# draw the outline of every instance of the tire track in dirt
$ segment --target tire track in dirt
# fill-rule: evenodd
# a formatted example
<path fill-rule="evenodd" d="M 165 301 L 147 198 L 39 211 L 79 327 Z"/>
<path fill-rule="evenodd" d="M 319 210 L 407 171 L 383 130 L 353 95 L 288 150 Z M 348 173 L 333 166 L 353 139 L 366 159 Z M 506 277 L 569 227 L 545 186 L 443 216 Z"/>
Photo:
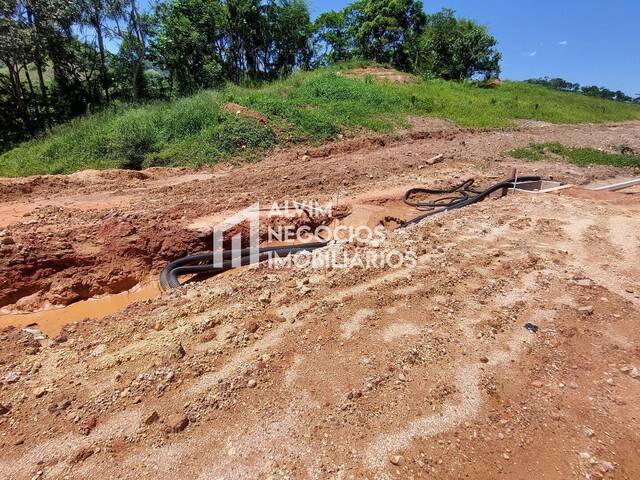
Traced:
<path fill-rule="evenodd" d="M 393 433 L 385 433 L 379 436 L 371 443 L 364 456 L 364 463 L 376 473 L 376 478 L 382 480 L 392 479 L 385 468 L 392 453 L 408 448 L 415 439 L 430 437 L 449 430 L 474 417 L 480 412 L 483 403 L 479 383 L 482 362 L 477 361 L 461 363 L 453 369 L 452 375 L 455 379 L 455 385 L 459 393 L 457 402 L 446 402 L 439 412 L 413 420 L 403 428 Z M 516 327 L 516 332 L 507 340 L 508 350 L 498 349 L 489 350 L 486 355 L 490 360 L 486 363 L 487 367 L 496 368 L 517 358 L 524 345 L 531 342 L 533 338 L 523 329 Z M 523 281 L 524 286 L 507 303 L 503 297 L 496 296 L 492 302 L 493 306 L 507 306 L 526 296 L 535 296 L 537 288 L 534 276 L 530 274 Z M 472 328 L 482 320 L 476 316 L 467 316 L 463 313 L 459 325 L 467 342 L 471 344 L 477 341 Z"/>
<path fill-rule="evenodd" d="M 565 249 L 572 255 L 574 267 L 583 271 L 594 281 L 614 293 L 636 305 L 640 305 L 640 300 L 634 293 L 629 291 L 628 279 L 632 278 L 633 269 L 637 269 L 637 265 L 629 264 L 609 263 L 606 269 L 600 266 L 600 258 L 595 257 L 592 252 L 593 246 L 599 243 L 592 240 L 589 234 L 590 228 L 596 225 L 597 220 L 593 216 L 585 215 L 579 218 L 574 217 L 566 219 L 567 224 L 565 228 L 570 240 L 558 243 L 559 247 Z M 598 224 L 599 228 L 607 234 L 604 240 L 608 243 L 605 248 L 614 244 L 626 252 L 632 249 L 633 236 L 623 234 L 624 239 L 620 237 L 620 233 L 611 234 L 611 223 L 607 224 Z M 635 232 L 640 228 L 640 221 L 626 217 L 623 232 L 634 230 L 631 225 L 635 226 Z M 615 220 L 614 225 L 621 221 Z"/>

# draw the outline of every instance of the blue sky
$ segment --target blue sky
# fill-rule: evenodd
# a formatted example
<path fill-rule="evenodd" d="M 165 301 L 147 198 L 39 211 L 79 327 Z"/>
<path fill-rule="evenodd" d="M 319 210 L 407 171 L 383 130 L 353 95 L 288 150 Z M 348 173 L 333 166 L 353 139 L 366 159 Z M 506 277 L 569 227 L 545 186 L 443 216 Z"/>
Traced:
<path fill-rule="evenodd" d="M 454 9 L 458 14 L 472 19 L 487 26 L 499 42 L 499 49 L 503 53 L 502 78 L 520 80 L 536 77 L 559 77 L 585 85 L 596 85 L 622 91 L 633 96 L 640 95 L 640 0 L 564 0 L 454 0 L 440 1 L 424 0 L 425 9 L 429 14 L 446 7 Z M 342 8 L 350 2 L 346 0 L 309 0 L 312 13 L 314 17 L 323 11 Z"/>

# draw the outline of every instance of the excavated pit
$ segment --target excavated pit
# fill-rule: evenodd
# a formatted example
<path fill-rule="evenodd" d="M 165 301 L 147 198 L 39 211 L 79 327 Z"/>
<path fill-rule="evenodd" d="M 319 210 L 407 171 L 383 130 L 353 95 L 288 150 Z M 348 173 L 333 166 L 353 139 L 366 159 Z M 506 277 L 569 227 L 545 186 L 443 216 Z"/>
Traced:
<path fill-rule="evenodd" d="M 18 328 L 35 327 L 50 336 L 58 334 L 65 325 L 90 318 L 99 319 L 120 312 L 133 303 L 153 298 L 161 294 L 161 290 L 155 278 L 155 272 L 148 270 L 139 273 L 147 276 L 141 282 L 118 291 L 117 287 L 111 286 L 112 293 L 100 292 L 91 296 L 81 295 L 77 289 L 66 297 L 75 299 L 66 305 L 53 305 L 47 301 L 43 304 L 39 302 L 40 297 L 37 290 L 27 296 L 21 297 L 14 303 L 0 306 L 0 329 L 12 326 Z M 397 197 L 398 191 L 389 192 L 378 192 L 357 198 L 357 204 L 334 207 L 331 213 L 314 216 L 303 214 L 269 217 L 263 214 L 261 218 L 260 234 L 262 246 L 275 246 L 301 242 L 299 241 L 279 241 L 270 239 L 267 233 L 283 226 L 288 226 L 293 228 L 308 227 L 312 229 L 322 226 L 327 226 L 331 229 L 341 226 L 356 228 L 363 227 L 373 228 L 382 227 L 386 230 L 393 230 L 416 212 L 402 203 Z M 211 249 L 212 242 L 212 227 L 219 218 L 205 217 L 192 223 L 189 230 L 195 232 L 190 253 Z M 248 224 L 242 223 L 224 233 L 225 247 L 231 247 L 231 238 L 237 235 L 241 236 L 243 245 L 247 244 Z M 314 241 L 316 237 L 302 241 Z M 28 308 L 35 305 L 40 305 L 35 308 Z"/>

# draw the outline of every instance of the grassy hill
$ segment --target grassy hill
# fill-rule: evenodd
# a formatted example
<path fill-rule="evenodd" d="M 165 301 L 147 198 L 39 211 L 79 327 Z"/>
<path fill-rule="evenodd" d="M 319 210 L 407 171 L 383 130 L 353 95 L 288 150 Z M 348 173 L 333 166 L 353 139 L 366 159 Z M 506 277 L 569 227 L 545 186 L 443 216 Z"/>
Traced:
<path fill-rule="evenodd" d="M 207 91 L 179 100 L 136 106 L 118 106 L 104 112 L 77 119 L 57 127 L 47 135 L 23 144 L 0 156 L 0 176 L 68 173 L 82 169 L 123 168 L 140 168 L 156 165 L 189 165 L 208 164 L 233 157 L 256 158 L 277 144 L 298 143 L 318 143 L 338 135 L 362 130 L 388 132 L 405 124 L 409 116 L 437 116 L 454 122 L 463 127 L 511 127 L 514 119 L 531 119 L 557 123 L 607 122 L 640 119 L 640 106 L 602 100 L 573 93 L 560 92 L 520 82 L 506 82 L 494 89 L 483 89 L 468 83 L 455 83 L 436 80 L 401 83 L 378 82 L 368 76 L 357 78 L 344 75 L 339 67 L 295 74 L 289 78 L 255 88 L 246 88 L 230 85 L 219 91 Z M 239 114 L 230 103 L 251 109 Z"/>

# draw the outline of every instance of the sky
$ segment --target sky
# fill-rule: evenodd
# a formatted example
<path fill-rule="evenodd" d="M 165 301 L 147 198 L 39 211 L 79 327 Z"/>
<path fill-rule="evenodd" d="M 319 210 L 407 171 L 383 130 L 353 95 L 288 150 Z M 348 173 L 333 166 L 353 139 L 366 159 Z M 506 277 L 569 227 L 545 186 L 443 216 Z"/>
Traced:
<path fill-rule="evenodd" d="M 516 80 L 541 77 L 558 77 L 585 85 L 596 85 L 622 91 L 633 96 L 640 95 L 640 0 L 444 0 L 424 0 L 425 9 L 429 14 L 444 8 L 452 8 L 458 14 L 486 25 L 499 42 L 498 48 L 503 53 L 502 78 Z M 341 9 L 350 2 L 346 0 L 308 0 L 314 18 L 324 11 Z"/>

